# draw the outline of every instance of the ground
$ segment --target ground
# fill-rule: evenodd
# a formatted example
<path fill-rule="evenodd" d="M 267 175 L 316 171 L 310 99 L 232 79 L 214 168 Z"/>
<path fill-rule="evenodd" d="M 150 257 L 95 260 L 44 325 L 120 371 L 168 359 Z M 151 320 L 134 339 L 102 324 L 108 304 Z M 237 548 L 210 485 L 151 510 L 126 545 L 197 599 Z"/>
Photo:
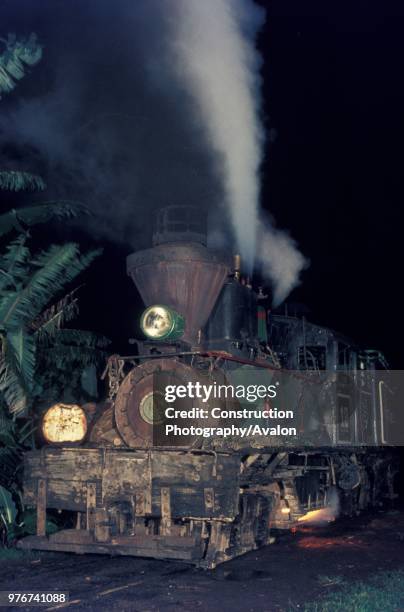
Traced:
<path fill-rule="evenodd" d="M 245 555 L 222 565 L 213 571 L 204 571 L 179 563 L 136 558 L 89 555 L 79 556 L 61 553 L 33 553 L 17 559 L 0 560 L 0 590 L 46 590 L 59 589 L 71 592 L 69 610 L 129 610 L 133 612 L 192 611 L 272 612 L 302 610 L 307 602 L 318 601 L 330 593 L 358 580 L 366 581 L 375 574 L 382 571 L 404 569 L 404 512 L 390 511 L 337 521 L 324 527 L 302 527 L 295 533 L 285 533 L 272 545 Z M 50 605 L 47 610 L 60 609 Z"/>

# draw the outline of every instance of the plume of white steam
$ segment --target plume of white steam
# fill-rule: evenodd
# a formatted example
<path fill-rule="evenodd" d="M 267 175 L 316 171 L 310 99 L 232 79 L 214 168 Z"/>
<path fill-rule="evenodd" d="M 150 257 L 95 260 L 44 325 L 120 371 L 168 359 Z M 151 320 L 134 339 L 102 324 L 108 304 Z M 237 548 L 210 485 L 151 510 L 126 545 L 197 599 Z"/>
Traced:
<path fill-rule="evenodd" d="M 290 292 L 299 282 L 300 273 L 307 265 L 307 261 L 297 247 L 293 239 L 284 231 L 274 228 L 270 221 L 261 217 L 259 222 L 258 233 L 257 259 L 262 277 L 271 281 L 273 289 L 273 295 L 272 302 L 274 307 L 278 306 L 287 296 Z"/>
<path fill-rule="evenodd" d="M 261 99 L 259 70 L 261 59 L 254 43 L 258 31 L 264 20 L 264 11 L 251 0 L 177 0 L 169 7 L 175 7 L 175 18 L 173 30 L 179 75 L 187 84 L 199 106 L 212 148 L 221 156 L 223 165 L 222 171 L 226 201 L 230 214 L 237 246 L 243 258 L 243 267 L 251 273 L 257 256 L 263 275 L 271 281 L 274 291 L 274 304 L 279 304 L 297 283 L 305 261 L 288 234 L 275 229 L 269 222 L 260 221 L 259 206 L 259 169 L 262 158 L 264 130 L 260 118 Z"/>
<path fill-rule="evenodd" d="M 263 132 L 258 113 L 260 104 L 259 86 L 260 82 L 259 69 L 261 61 L 254 47 L 254 39 L 258 29 L 263 22 L 264 12 L 250 0 L 176 0 L 175 5 L 177 12 L 173 35 L 175 40 L 179 74 L 187 82 L 199 105 L 212 147 L 222 157 L 225 193 L 230 212 L 237 245 L 243 256 L 245 265 L 252 271 L 255 255 L 259 189 L 258 172 L 262 154 Z"/>

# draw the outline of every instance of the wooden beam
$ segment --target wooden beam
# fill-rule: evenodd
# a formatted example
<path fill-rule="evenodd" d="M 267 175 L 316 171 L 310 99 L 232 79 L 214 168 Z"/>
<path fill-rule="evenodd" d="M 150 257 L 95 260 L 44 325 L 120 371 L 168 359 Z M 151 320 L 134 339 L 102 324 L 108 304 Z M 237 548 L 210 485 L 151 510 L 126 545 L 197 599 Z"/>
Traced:
<path fill-rule="evenodd" d="M 163 535 L 169 535 L 171 531 L 171 512 L 170 489 L 167 487 L 161 487 L 161 511 L 160 534 Z"/>
<path fill-rule="evenodd" d="M 46 479 L 38 479 L 37 498 L 37 527 L 36 531 L 38 536 L 46 536 L 46 515 L 47 493 L 47 484 Z"/>
<path fill-rule="evenodd" d="M 95 518 L 96 496 L 96 483 L 92 482 L 87 482 L 87 503 L 86 526 L 88 530 L 93 531 L 95 527 Z"/>

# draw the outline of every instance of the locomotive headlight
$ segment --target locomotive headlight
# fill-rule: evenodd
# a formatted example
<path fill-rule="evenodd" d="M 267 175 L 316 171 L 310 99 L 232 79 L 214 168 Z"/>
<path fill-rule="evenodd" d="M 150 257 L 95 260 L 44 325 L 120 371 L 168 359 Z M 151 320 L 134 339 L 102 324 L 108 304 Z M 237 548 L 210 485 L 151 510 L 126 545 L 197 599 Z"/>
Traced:
<path fill-rule="evenodd" d="M 152 340 L 175 340 L 179 338 L 183 335 L 185 322 L 183 317 L 174 310 L 166 306 L 158 305 L 154 305 L 147 308 L 142 315 L 140 323 L 143 333 Z"/>
<path fill-rule="evenodd" d="M 69 404 L 57 403 L 48 409 L 45 413 L 42 420 L 42 432 L 47 442 L 52 443 L 81 442 L 84 438 L 87 431 L 87 420 L 85 412 L 80 406 L 73 404 Z"/>

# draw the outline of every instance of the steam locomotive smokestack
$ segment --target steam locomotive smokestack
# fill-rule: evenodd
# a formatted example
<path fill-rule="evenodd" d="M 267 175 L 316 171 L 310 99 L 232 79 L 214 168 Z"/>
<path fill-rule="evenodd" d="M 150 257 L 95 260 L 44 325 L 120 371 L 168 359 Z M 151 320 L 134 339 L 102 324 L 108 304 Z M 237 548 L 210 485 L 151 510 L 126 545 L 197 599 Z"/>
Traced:
<path fill-rule="evenodd" d="M 146 306 L 161 304 L 173 308 L 185 318 L 185 329 L 183 340 L 191 345 L 196 344 L 199 330 L 205 325 L 214 306 L 226 278 L 230 272 L 231 267 L 224 258 L 206 247 L 206 215 L 197 208 L 178 206 L 170 206 L 159 211 L 157 223 L 153 237 L 153 248 L 130 254 L 127 259 L 127 271 L 137 287 Z"/>

